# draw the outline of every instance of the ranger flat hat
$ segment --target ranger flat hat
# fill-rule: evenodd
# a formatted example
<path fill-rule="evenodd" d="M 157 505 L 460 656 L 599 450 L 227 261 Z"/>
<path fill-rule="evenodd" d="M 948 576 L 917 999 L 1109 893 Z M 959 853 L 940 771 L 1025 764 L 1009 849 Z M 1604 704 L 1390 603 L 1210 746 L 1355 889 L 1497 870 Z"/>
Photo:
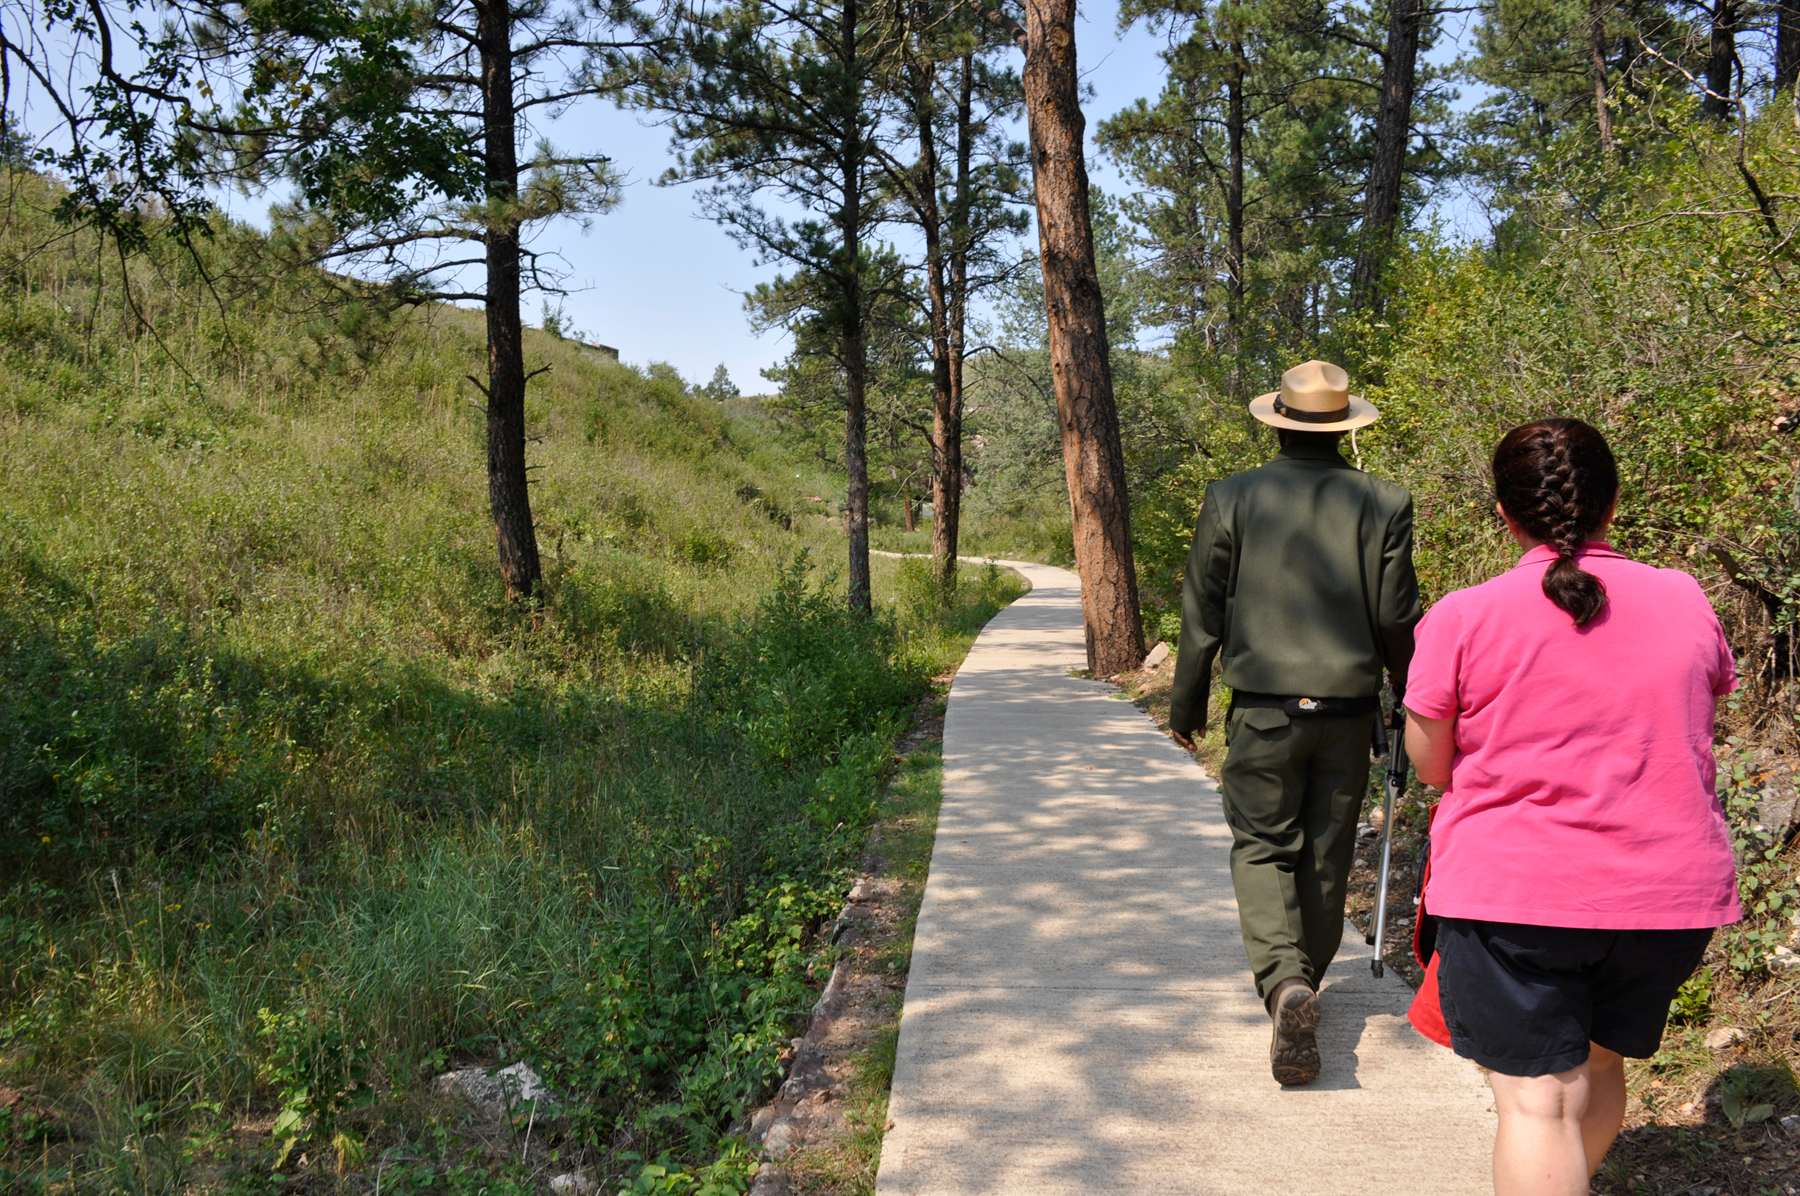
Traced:
<path fill-rule="evenodd" d="M 1249 411 L 1255 418 L 1274 427 L 1300 431 L 1329 432 L 1347 431 L 1373 424 L 1378 417 L 1378 410 L 1369 402 L 1348 392 L 1349 380 L 1346 371 L 1337 365 L 1312 359 L 1283 373 L 1280 390 L 1265 394 L 1250 402 Z"/>

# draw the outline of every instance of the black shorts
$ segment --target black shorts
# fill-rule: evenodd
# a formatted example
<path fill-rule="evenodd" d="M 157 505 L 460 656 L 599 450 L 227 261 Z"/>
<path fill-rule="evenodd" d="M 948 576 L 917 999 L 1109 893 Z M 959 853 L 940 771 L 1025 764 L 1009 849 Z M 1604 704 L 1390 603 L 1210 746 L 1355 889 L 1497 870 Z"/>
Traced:
<path fill-rule="evenodd" d="M 1607 930 L 1549 927 L 1442 917 L 1436 943 L 1442 1010 L 1456 1053 L 1500 1074 L 1524 1077 L 1556 1074 L 1576 1068 L 1588 1059 L 1590 1041 L 1630 1058 L 1653 1056 L 1660 1044 L 1671 1000 L 1702 959 L 1713 932 L 1709 929 L 1659 930 Z"/>

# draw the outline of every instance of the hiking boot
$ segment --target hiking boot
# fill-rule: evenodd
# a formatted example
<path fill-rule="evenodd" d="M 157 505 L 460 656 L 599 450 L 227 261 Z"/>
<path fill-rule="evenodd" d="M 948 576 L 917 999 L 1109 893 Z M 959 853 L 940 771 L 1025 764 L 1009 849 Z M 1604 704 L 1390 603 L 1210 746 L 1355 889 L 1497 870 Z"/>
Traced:
<path fill-rule="evenodd" d="M 1316 1032 L 1320 1017 L 1320 1007 L 1317 995 L 1305 981 L 1298 978 L 1281 981 L 1269 1002 L 1274 1027 L 1270 1055 L 1273 1078 L 1282 1085 L 1303 1085 L 1316 1080 L 1320 1071 L 1320 1060 L 1316 1040 Z"/>

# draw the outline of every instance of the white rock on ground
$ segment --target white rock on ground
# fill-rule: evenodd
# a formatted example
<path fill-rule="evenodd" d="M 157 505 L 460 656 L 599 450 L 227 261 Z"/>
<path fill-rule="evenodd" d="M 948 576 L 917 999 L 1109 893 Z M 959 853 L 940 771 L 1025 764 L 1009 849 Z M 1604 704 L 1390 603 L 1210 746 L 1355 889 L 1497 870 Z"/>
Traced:
<path fill-rule="evenodd" d="M 1706 1047 L 1713 1050 L 1721 1050 L 1729 1047 L 1746 1037 L 1745 1030 L 1732 1026 L 1723 1026 L 1715 1029 L 1708 1034 L 1704 1041 Z"/>
<path fill-rule="evenodd" d="M 593 1178 L 582 1172 L 574 1172 L 555 1176 L 548 1182 L 552 1192 L 559 1196 L 594 1196 L 599 1187 Z"/>
<path fill-rule="evenodd" d="M 538 1074 L 524 1060 L 497 1071 L 475 1068 L 457 1070 L 440 1075 L 435 1084 L 441 1092 L 458 1094 L 489 1115 L 497 1117 L 534 1103 L 539 1111 L 548 1111 L 558 1106 L 556 1099 Z"/>
<path fill-rule="evenodd" d="M 1146 670 L 1154 670 L 1161 666 L 1170 656 L 1170 649 L 1167 643 L 1157 643 L 1148 653 L 1143 665 Z"/>
<path fill-rule="evenodd" d="M 748 1196 L 790 1196 L 791 1187 L 783 1173 L 773 1166 L 764 1165 L 755 1177 L 749 1190 Z"/>
<path fill-rule="evenodd" d="M 762 1141 L 762 1149 L 769 1158 L 778 1160 L 790 1153 L 799 1145 L 795 1128 L 790 1121 L 783 1120 L 775 1123 L 767 1132 Z"/>
<path fill-rule="evenodd" d="M 1323 1076 L 1312 1086 L 1282 1090 L 1268 1075 L 1269 1020 L 1249 981 L 1226 859 L 1230 840 L 1214 784 L 1131 704 L 1109 699 L 1112 687 L 1068 676 L 1085 665 L 1078 580 L 1066 570 L 1023 564 L 1034 591 L 990 622 L 956 676 L 945 722 L 943 800 L 909 975 L 877 1189 L 879 1196 L 1043 1196 L 1130 1192 L 1170 1196 L 1302 1192 L 1310 1196 L 1473 1196 L 1490 1192 L 1491 1097 L 1474 1066 L 1421 1038 L 1403 1018 L 1412 993 L 1392 972 L 1376 981 L 1360 936 L 1350 929 L 1323 991 Z"/>

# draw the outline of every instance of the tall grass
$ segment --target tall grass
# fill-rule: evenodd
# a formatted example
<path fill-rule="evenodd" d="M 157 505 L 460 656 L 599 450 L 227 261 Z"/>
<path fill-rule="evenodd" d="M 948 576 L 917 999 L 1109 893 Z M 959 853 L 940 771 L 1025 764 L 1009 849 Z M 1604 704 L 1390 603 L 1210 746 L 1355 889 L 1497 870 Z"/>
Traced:
<path fill-rule="evenodd" d="M 0 1123 L 0 1184 L 178 1190 L 186 1146 L 151 1167 L 145 1142 L 188 1142 L 202 1125 L 286 1108 L 303 1114 L 302 1134 L 380 1135 L 362 1097 L 393 1108 L 452 1060 L 531 1057 L 569 1096 L 573 1139 L 589 1148 L 701 1149 L 768 1084 L 821 947 L 815 936 L 855 855 L 898 721 L 981 620 L 1014 593 L 1002 576 L 971 576 L 947 618 L 899 565 L 878 565 L 879 619 L 853 618 L 823 561 L 841 552 L 840 531 L 801 500 L 833 483 L 773 440 L 751 405 L 713 403 L 664 366 L 633 370 L 574 343 L 532 335 L 531 462 L 546 581 L 542 603 L 520 609 L 502 601 L 486 504 L 482 418 L 466 381 L 483 353 L 476 319 L 452 308 L 392 310 L 340 281 L 274 270 L 280 246 L 223 224 L 196 263 L 170 247 L 121 264 L 109 247 L 46 220 L 53 187 L 20 174 L 0 220 L 0 541 L 0 1082 L 27 1086 L 41 1115 Z"/>

